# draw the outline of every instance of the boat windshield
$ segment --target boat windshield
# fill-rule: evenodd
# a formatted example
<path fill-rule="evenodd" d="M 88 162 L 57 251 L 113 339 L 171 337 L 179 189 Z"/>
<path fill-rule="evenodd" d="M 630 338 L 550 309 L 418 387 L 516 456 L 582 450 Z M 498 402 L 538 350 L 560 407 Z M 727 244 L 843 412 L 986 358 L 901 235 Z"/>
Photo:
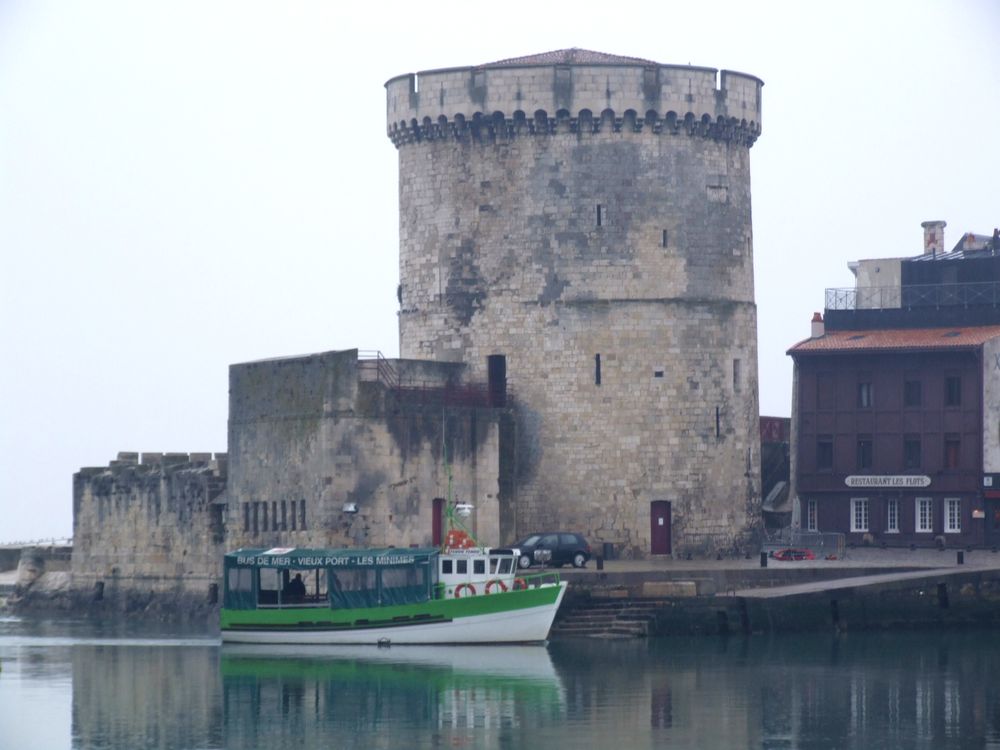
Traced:
<path fill-rule="evenodd" d="M 511 556 L 506 556 L 502 557 L 491 557 L 490 562 L 490 575 L 506 575 L 511 573 L 513 569 L 513 562 L 514 558 Z"/>

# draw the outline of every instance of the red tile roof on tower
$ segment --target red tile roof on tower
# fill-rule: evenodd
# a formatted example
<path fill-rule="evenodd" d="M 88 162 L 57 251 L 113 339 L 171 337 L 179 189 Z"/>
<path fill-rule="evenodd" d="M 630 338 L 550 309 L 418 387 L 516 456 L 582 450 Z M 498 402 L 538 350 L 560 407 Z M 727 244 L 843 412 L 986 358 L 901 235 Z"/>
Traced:
<path fill-rule="evenodd" d="M 656 62 L 639 58 L 615 55 L 577 48 L 569 48 L 520 57 L 506 59 L 480 65 L 480 68 L 515 66 L 550 65 L 589 64 L 604 65 L 659 65 Z"/>
<path fill-rule="evenodd" d="M 915 350 L 962 349 L 975 348 L 1000 335 L 1000 325 L 986 326 L 902 329 L 829 331 L 823 336 L 807 339 L 793 346 L 787 353 L 791 355 L 807 355 L 812 354 Z"/>

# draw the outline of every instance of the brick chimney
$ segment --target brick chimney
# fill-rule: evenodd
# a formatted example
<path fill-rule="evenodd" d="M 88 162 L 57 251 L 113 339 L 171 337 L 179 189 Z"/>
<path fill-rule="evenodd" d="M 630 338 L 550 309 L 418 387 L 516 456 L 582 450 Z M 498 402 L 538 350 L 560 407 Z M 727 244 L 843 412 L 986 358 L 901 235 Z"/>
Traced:
<path fill-rule="evenodd" d="M 944 228 L 946 225 L 946 221 L 926 221 L 921 224 L 924 230 L 924 254 L 930 254 L 934 255 L 944 252 Z"/>
<path fill-rule="evenodd" d="M 812 318 L 811 325 L 811 338 L 818 338 L 825 335 L 825 326 L 823 318 L 820 312 L 815 312 Z"/>

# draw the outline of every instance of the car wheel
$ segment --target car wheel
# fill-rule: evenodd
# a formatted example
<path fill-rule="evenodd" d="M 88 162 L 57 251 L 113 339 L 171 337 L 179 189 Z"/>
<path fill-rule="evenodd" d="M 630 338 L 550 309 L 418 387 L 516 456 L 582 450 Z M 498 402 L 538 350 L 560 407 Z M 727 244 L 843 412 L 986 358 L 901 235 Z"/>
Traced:
<path fill-rule="evenodd" d="M 587 560 L 587 558 L 585 554 L 581 552 L 577 552 L 574 556 L 572 562 L 574 567 L 579 568 L 585 567 Z"/>
<path fill-rule="evenodd" d="M 529 568 L 531 564 L 531 559 L 529 554 L 522 554 L 518 560 L 518 566 L 523 569 Z"/>

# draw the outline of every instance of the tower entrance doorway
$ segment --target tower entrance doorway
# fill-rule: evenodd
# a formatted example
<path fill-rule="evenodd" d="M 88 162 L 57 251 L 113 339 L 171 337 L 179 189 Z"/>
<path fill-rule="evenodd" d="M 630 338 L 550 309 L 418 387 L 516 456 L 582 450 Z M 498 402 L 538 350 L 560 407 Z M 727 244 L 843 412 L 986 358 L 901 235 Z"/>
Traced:
<path fill-rule="evenodd" d="M 652 502 L 650 507 L 651 535 L 651 554 L 671 554 L 671 505 L 669 501 L 658 500 Z"/>

